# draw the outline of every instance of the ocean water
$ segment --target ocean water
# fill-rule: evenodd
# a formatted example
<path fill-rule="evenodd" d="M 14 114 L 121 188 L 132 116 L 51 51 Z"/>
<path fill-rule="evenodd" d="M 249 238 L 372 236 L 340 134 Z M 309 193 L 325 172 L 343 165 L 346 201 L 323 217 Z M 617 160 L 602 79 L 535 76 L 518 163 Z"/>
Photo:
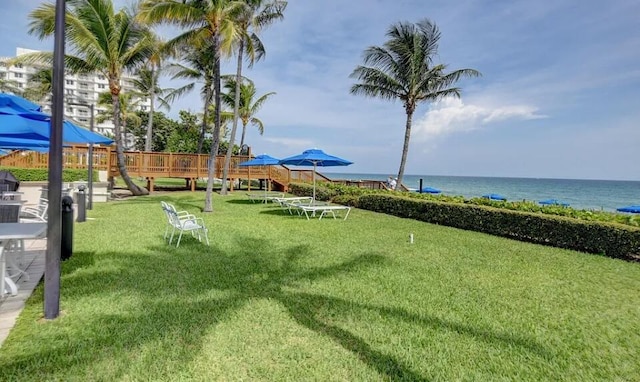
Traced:
<path fill-rule="evenodd" d="M 570 204 L 572 208 L 581 209 L 613 211 L 617 208 L 630 205 L 640 205 L 640 181 L 588 180 L 563 179 L 524 178 L 480 177 L 452 176 L 406 175 L 402 182 L 411 189 L 418 189 L 420 179 L 423 179 L 423 187 L 429 186 L 439 189 L 446 195 L 460 195 L 466 198 L 478 197 L 490 193 L 497 193 L 503 195 L 510 201 L 538 201 L 546 199 L 556 199 Z M 322 173 L 332 179 L 365 180 L 379 180 L 386 181 L 390 174 L 329 173 L 323 171 Z"/>

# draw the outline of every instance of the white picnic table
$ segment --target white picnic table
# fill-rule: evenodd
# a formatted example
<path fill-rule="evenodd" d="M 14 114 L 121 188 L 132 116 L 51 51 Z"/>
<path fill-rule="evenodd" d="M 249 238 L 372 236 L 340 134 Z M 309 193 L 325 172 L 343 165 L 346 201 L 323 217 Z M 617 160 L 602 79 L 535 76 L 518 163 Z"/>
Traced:
<path fill-rule="evenodd" d="M 13 296 L 17 295 L 17 286 L 7 274 L 6 263 L 6 255 L 5 250 L 12 240 L 19 240 L 38 239 L 46 236 L 47 227 L 47 223 L 0 223 L 0 296 L 8 292 Z"/>

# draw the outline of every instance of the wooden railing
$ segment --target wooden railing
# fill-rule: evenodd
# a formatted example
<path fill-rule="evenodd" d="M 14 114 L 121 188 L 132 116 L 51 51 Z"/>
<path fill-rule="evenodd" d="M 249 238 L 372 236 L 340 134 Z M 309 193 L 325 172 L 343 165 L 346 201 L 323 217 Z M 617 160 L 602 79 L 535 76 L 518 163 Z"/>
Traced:
<path fill-rule="evenodd" d="M 130 176 L 149 178 L 182 178 L 189 179 L 206 178 L 208 174 L 209 154 L 191 154 L 158 152 L 126 151 L 124 155 L 126 167 Z M 313 169 L 294 170 L 278 165 L 270 166 L 240 167 L 239 164 L 252 158 L 248 155 L 232 156 L 228 178 L 233 179 L 268 179 L 286 190 L 290 182 L 302 182 L 311 183 L 313 179 Z M 7 167 L 34 168 L 48 168 L 48 153 L 14 151 L 7 155 L 0 157 L 0 165 Z M 109 176 L 117 177 L 120 175 L 117 165 L 117 153 L 112 147 L 94 146 L 93 151 L 93 169 L 103 171 L 107 171 Z M 87 169 L 89 160 L 88 146 L 73 146 L 63 148 L 63 168 L 70 169 Z M 219 178 L 223 177 L 224 156 L 216 156 L 214 177 Z M 320 173 L 316 173 L 316 181 L 322 181 L 331 182 L 332 180 Z"/>

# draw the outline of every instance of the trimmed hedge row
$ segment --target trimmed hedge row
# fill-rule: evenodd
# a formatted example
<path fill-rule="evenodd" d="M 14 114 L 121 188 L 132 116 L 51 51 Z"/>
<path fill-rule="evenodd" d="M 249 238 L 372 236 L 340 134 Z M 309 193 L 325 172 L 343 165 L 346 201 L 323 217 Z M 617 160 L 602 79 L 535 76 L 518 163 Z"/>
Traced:
<path fill-rule="evenodd" d="M 0 167 L 0 170 L 10 171 L 19 181 L 48 181 L 48 169 L 30 169 L 10 167 Z M 63 182 L 87 181 L 88 176 L 87 170 L 79 169 L 63 169 L 62 174 Z M 98 175 L 96 171 L 94 171 L 94 179 L 98 179 Z"/>
<path fill-rule="evenodd" d="M 357 197 L 355 204 L 360 208 L 406 218 L 468 230 L 476 231 L 540 244 L 592 253 L 603 254 L 609 257 L 640 261 L 640 229 L 623 225 L 581 220 L 563 217 L 500 209 L 486 206 L 446 203 L 386 195 L 369 194 Z"/>

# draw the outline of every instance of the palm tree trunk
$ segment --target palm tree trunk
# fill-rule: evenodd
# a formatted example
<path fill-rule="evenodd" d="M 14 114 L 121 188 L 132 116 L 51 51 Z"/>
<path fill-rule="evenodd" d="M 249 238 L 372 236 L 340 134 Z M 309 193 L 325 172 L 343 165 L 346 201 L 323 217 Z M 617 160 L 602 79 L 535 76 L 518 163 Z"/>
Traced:
<path fill-rule="evenodd" d="M 214 80 L 215 114 L 215 120 L 213 134 L 213 140 L 209 157 L 208 178 L 205 196 L 205 203 L 203 212 L 213 212 L 212 200 L 213 182 L 216 165 L 216 158 L 219 147 L 219 141 L 221 125 L 221 98 L 220 91 L 221 87 L 220 82 L 220 38 L 219 33 L 217 30 L 213 36 L 214 62 Z"/>
<path fill-rule="evenodd" d="M 243 145 L 244 145 L 246 129 L 247 124 L 243 122 L 242 132 L 241 136 L 240 147 L 241 149 Z"/>
<path fill-rule="evenodd" d="M 153 118 L 154 110 L 155 88 L 156 84 L 155 83 L 155 79 L 154 66 L 152 63 L 151 68 L 151 81 L 150 104 L 150 109 L 149 113 L 147 129 L 146 134 L 145 151 L 150 152 L 152 151 L 152 140 Z"/>
<path fill-rule="evenodd" d="M 240 88 L 242 77 L 242 64 L 244 45 L 244 40 L 240 39 L 238 51 L 238 57 L 235 89 L 234 112 L 234 116 L 232 128 L 224 165 L 222 181 L 222 186 L 221 195 L 227 195 L 227 178 L 230 167 L 231 156 L 235 139 L 239 116 L 240 94 Z M 244 138 L 244 130 L 243 132 L 243 140 Z"/>
<path fill-rule="evenodd" d="M 133 182 L 129 176 L 126 168 L 120 122 L 120 111 L 119 88 L 112 88 L 112 100 L 114 113 L 113 117 L 116 147 L 117 166 L 124 182 L 127 186 L 134 196 L 144 195 L 149 194 L 147 190 L 139 187 L 135 184 Z"/>
<path fill-rule="evenodd" d="M 408 107 L 406 112 L 407 116 L 406 121 L 405 134 L 402 155 L 395 188 L 397 190 L 401 187 L 402 181 L 404 174 L 406 161 L 408 154 L 411 132 L 413 111 L 415 111 L 410 107 Z"/>
<path fill-rule="evenodd" d="M 207 120 L 208 122 L 208 113 L 210 104 L 211 94 L 211 86 L 210 81 L 206 81 L 205 86 L 205 95 L 203 115 L 203 119 L 200 133 L 198 142 L 197 153 L 202 153 L 203 146 L 205 133 L 208 125 Z"/>

